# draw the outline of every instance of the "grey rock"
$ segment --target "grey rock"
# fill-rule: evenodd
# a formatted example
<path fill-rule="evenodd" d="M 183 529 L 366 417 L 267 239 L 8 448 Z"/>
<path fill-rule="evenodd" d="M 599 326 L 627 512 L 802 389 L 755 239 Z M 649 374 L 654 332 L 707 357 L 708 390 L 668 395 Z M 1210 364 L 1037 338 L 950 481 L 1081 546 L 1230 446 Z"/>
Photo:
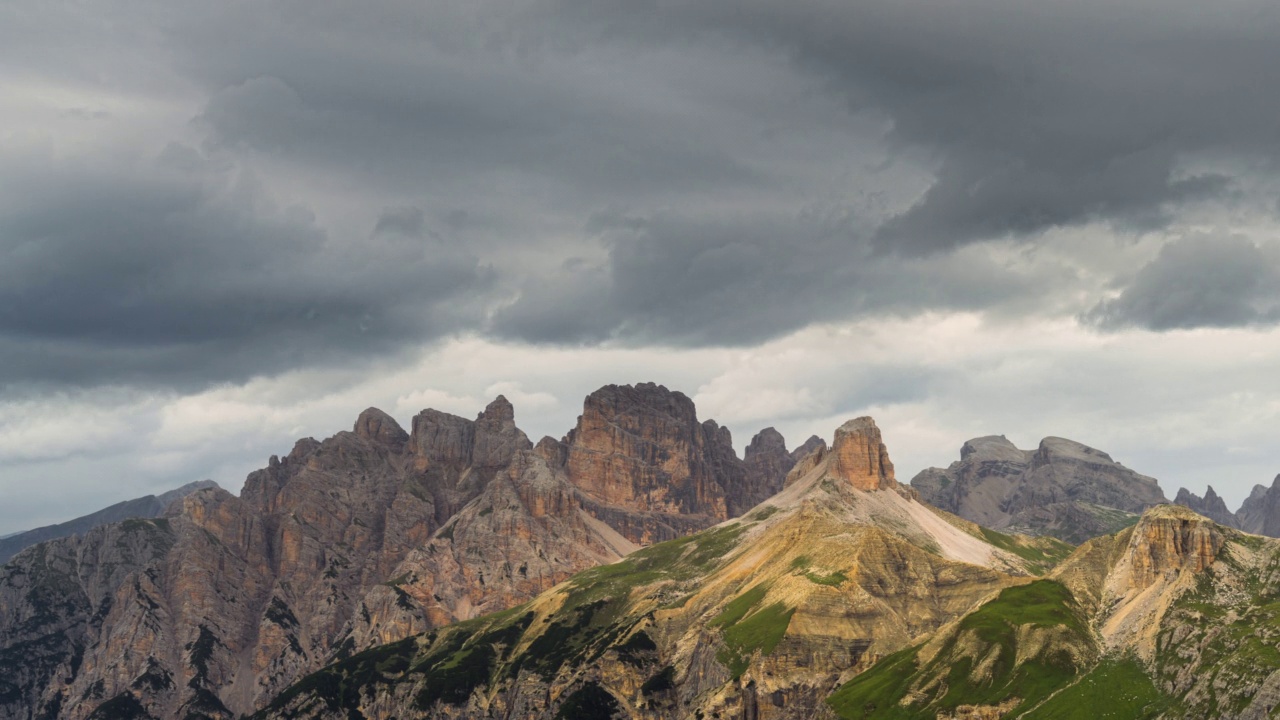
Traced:
<path fill-rule="evenodd" d="M 1046 437 L 1034 451 L 1021 450 L 1003 436 L 984 436 L 967 441 L 961 448 L 961 459 L 946 468 L 928 468 L 917 475 L 911 483 L 925 501 L 989 528 L 1050 535 L 1075 543 L 1112 532 L 1132 523 L 1143 510 L 1167 501 L 1156 480 L 1140 474 L 1114 461 L 1107 453 L 1065 438 Z"/>
<path fill-rule="evenodd" d="M 211 479 L 189 483 L 159 495 L 150 495 L 118 503 L 90 514 L 61 523 L 12 534 L 0 540 L 0 565 L 4 564 L 24 549 L 41 542 L 83 534 L 98 526 L 134 518 L 142 519 L 159 517 L 165 514 L 175 502 L 198 490 L 218 486 Z"/>

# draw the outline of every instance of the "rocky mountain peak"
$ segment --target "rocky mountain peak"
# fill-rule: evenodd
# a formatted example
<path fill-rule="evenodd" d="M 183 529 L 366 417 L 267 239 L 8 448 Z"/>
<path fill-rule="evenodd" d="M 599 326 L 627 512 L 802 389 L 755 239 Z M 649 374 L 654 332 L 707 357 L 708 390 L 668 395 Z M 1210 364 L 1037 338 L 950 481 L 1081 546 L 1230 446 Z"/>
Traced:
<path fill-rule="evenodd" d="M 1280 475 L 1278 475 L 1270 488 L 1262 485 L 1256 485 L 1235 514 L 1237 527 L 1247 532 L 1267 535 L 1275 537 L 1280 535 Z"/>
<path fill-rule="evenodd" d="M 890 488 L 896 485 L 893 466 L 890 461 L 880 431 L 871 417 L 860 417 L 846 422 L 836 430 L 831 451 L 834 457 L 833 474 L 849 481 L 856 489 L 870 491 Z"/>
<path fill-rule="evenodd" d="M 499 395 L 478 416 L 474 424 L 474 436 L 471 458 L 472 465 L 481 468 L 495 468 L 507 465 L 517 451 L 533 449 L 533 445 L 526 435 L 516 427 L 514 419 L 514 408 L 504 396 Z"/>
<path fill-rule="evenodd" d="M 409 439 L 408 433 L 389 415 L 378 408 L 371 407 L 361 412 L 357 419 L 354 428 L 355 435 L 371 442 L 395 449 L 402 448 Z"/>
<path fill-rule="evenodd" d="M 1057 437 L 1046 437 L 1040 443 L 1037 451 L 1033 459 L 1033 466 L 1038 467 L 1061 461 L 1072 461 L 1110 465 L 1115 463 L 1109 454 L 1078 442 L 1069 439 Z"/>
<path fill-rule="evenodd" d="M 1188 508 L 1220 524 L 1232 527 L 1239 527 L 1235 514 L 1230 511 L 1223 500 L 1210 485 L 1204 497 L 1200 497 L 1185 488 L 1180 488 L 1175 498 L 1174 503 Z"/>
<path fill-rule="evenodd" d="M 961 459 L 946 468 L 927 468 L 910 481 L 926 502 L 992 529 L 1050 535 L 1074 544 L 1120 530 L 1135 521 L 1137 514 L 1154 505 L 1168 502 L 1155 479 L 1141 475 L 1113 460 L 1107 453 L 1065 438 L 1045 437 L 1034 450 L 1021 450 L 1003 436 L 993 435 L 967 440 L 961 450 Z"/>
<path fill-rule="evenodd" d="M 1215 560 L 1225 541 L 1223 533 L 1215 522 L 1180 505 L 1160 505 L 1144 513 L 1132 533 L 1128 548 L 1131 590 L 1142 590 L 1162 579 L 1171 579 L 1184 570 L 1201 572 Z"/>
<path fill-rule="evenodd" d="M 797 462 L 817 450 L 826 448 L 826 441 L 816 435 L 811 435 L 806 441 L 796 448 L 790 453 L 792 459 Z"/>
<path fill-rule="evenodd" d="M 487 422 L 495 424 L 505 424 L 509 423 L 514 425 L 514 407 L 504 395 L 499 394 L 494 400 L 490 402 L 482 412 L 477 417 L 477 422 Z"/>
<path fill-rule="evenodd" d="M 565 467 L 570 482 L 581 490 L 585 509 L 608 522 L 617 522 L 623 535 L 633 542 L 645 544 L 671 537 L 727 519 L 729 514 L 722 474 L 728 472 L 742 476 L 741 462 L 734 456 L 727 431 L 714 423 L 699 423 L 693 402 L 686 396 L 653 383 L 605 386 L 588 395 L 575 428 L 564 438 L 567 449 Z"/>
<path fill-rule="evenodd" d="M 1003 435 L 991 435 L 972 439 L 965 442 L 960 450 L 961 461 L 973 459 L 979 461 L 1006 461 L 1021 462 L 1025 460 L 1025 452 L 1019 449 Z"/>
<path fill-rule="evenodd" d="M 767 427 L 758 432 L 752 439 L 745 450 L 744 458 L 749 462 L 754 458 L 762 456 L 789 455 L 786 449 L 784 436 L 773 427 Z"/>
<path fill-rule="evenodd" d="M 415 457 L 416 463 L 421 470 L 433 464 L 463 465 L 469 461 L 474 440 L 475 427 L 473 422 L 462 417 L 428 408 L 413 417 L 409 448 Z"/>

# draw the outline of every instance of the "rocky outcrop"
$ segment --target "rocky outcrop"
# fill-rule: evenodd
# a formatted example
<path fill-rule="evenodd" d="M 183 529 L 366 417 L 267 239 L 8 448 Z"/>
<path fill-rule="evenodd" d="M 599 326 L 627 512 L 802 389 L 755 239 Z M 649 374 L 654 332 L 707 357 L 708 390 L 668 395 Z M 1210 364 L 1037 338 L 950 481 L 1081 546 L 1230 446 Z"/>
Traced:
<path fill-rule="evenodd" d="M 1218 496 L 1212 486 L 1208 486 L 1205 496 L 1201 498 L 1185 488 L 1180 488 L 1174 500 L 1175 504 L 1183 506 L 1220 524 L 1230 527 L 1239 527 L 1238 521 L 1234 513 L 1230 512 L 1222 498 Z"/>
<path fill-rule="evenodd" d="M 788 473 L 784 481 L 784 487 L 789 487 L 819 466 L 826 459 L 827 449 L 825 442 L 820 440 L 817 444 L 812 446 L 808 453 L 802 456 L 796 456 L 793 452 L 793 457 L 796 457 L 796 463 Z"/>
<path fill-rule="evenodd" d="M 632 386 L 606 386 L 587 397 L 576 427 L 565 439 L 568 450 L 566 469 L 571 482 L 596 504 L 610 508 L 673 516 L 693 516 L 706 526 L 727 519 L 728 513 L 724 490 L 713 473 L 711 446 L 723 440 L 714 429 L 710 436 L 697 418 L 693 402 L 684 395 L 651 383 Z M 666 537 L 654 537 L 654 533 L 629 529 L 624 531 L 634 542 L 646 543 Z"/>
<path fill-rule="evenodd" d="M 1238 527 L 1244 531 L 1280 538 L 1280 475 L 1277 475 L 1270 488 L 1257 484 L 1236 514 Z"/>
<path fill-rule="evenodd" d="M 1258 483 L 1252 489 L 1250 494 L 1243 502 L 1241 506 L 1235 513 L 1238 528 L 1250 533 L 1262 534 L 1262 530 L 1265 525 L 1267 510 L 1267 500 L 1269 493 L 1269 488 Z M 1280 482 L 1280 476 L 1276 476 L 1276 482 Z"/>
<path fill-rule="evenodd" d="M 896 486 L 893 468 L 878 428 L 870 417 L 861 417 L 847 422 L 836 430 L 831 451 L 834 461 L 834 474 L 852 484 L 855 489 L 870 491 L 886 489 Z"/>
<path fill-rule="evenodd" d="M 176 502 L 198 490 L 218 486 L 212 480 L 205 480 L 190 483 L 159 495 L 150 495 L 116 504 L 90 514 L 69 521 L 10 535 L 0 540 L 0 565 L 4 564 L 21 550 L 41 542 L 83 534 L 98 526 L 130 519 L 144 519 L 160 517 Z"/>
<path fill-rule="evenodd" d="M 731 513 L 735 516 L 742 514 L 774 495 L 782 489 L 784 480 L 797 461 L 795 455 L 787 450 L 783 436 L 776 429 L 769 427 L 756 434 L 745 449 L 744 459 L 746 483 L 740 488 L 731 488 L 729 492 Z"/>
<path fill-rule="evenodd" d="M 775 432 L 762 438 L 747 463 L 736 456 L 729 431 L 713 421 L 699 422 L 693 402 L 687 396 L 651 382 L 630 386 L 608 385 L 587 397 L 576 427 L 562 440 L 565 472 L 570 482 L 579 489 L 582 505 L 594 516 L 612 526 L 634 543 L 645 544 L 678 537 L 739 515 L 782 488 L 786 462 L 777 457 L 781 436 Z M 554 456 L 557 450 L 548 443 L 543 446 L 543 454 Z"/>
<path fill-rule="evenodd" d="M 1106 453 L 1064 438 L 1045 438 L 1034 451 L 1021 450 L 1001 435 L 971 439 L 962 446 L 961 459 L 948 467 L 923 470 L 910 482 L 925 501 L 990 528 L 1049 535 L 1074 543 L 1113 532 L 1130 523 L 1145 509 L 1167 501 L 1155 480 L 1120 465 Z"/>
<path fill-rule="evenodd" d="M 1224 543 L 1224 536 L 1214 523 L 1195 513 L 1175 505 L 1165 505 L 1146 513 L 1134 529 L 1129 542 L 1128 558 L 1129 568 L 1129 590 L 1139 591 L 1144 590 L 1162 579 L 1171 580 L 1184 571 L 1201 573 L 1215 561 Z"/>
<path fill-rule="evenodd" d="M 422 547 L 413 549 L 391 572 L 387 580 L 368 591 L 357 608 L 341 645 L 352 651 L 402 639 L 431 628 L 510 608 L 553 587 L 581 570 L 615 561 L 638 548 L 613 529 L 584 512 L 563 472 L 532 451 L 520 450 L 505 469 L 486 486 L 484 492 L 450 520 Z"/>

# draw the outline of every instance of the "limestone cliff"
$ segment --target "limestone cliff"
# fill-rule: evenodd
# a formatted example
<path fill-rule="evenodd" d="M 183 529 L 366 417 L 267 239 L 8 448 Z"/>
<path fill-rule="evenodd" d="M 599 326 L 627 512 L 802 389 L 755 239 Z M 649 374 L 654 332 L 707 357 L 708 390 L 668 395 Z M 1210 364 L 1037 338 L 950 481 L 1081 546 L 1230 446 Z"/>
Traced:
<path fill-rule="evenodd" d="M 576 427 L 562 440 L 565 472 L 570 482 L 579 489 L 582 506 L 595 517 L 616 528 L 633 543 L 644 544 L 671 539 L 739 515 L 779 490 L 792 461 L 779 434 L 771 429 L 754 438 L 745 462 L 736 456 L 729 431 L 713 421 L 699 422 L 693 402 L 686 395 L 649 382 L 632 386 L 608 385 L 587 397 Z M 549 444 L 545 452 L 556 453 Z"/>
<path fill-rule="evenodd" d="M 869 491 L 887 489 L 896 486 L 892 464 L 889 460 L 886 447 L 881 440 L 880 432 L 870 417 L 863 417 L 849 421 L 836 430 L 831 452 L 834 463 L 833 474 L 847 481 L 857 489 Z"/>
<path fill-rule="evenodd" d="M 961 449 L 961 459 L 945 469 L 931 468 L 921 472 L 910 482 L 925 501 L 990 528 L 1054 536 L 1073 543 L 1113 532 L 1135 521 L 1142 510 L 1167 501 L 1156 480 L 1128 469 L 1103 452 L 1064 438 L 1045 438 L 1034 451 L 1022 450 L 1002 436 L 987 436 L 967 441 Z"/>

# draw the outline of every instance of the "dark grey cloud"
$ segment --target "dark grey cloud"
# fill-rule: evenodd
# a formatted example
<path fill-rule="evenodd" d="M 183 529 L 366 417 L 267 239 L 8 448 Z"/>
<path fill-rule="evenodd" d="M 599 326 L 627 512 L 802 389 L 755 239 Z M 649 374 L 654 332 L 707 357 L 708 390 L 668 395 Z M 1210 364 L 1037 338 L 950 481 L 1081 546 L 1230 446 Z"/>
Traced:
<path fill-rule="evenodd" d="M 797 215 L 744 212 L 734 217 L 599 216 L 590 225 L 610 251 L 602 262 L 570 261 L 548 276 L 530 279 L 517 300 L 497 312 L 491 329 L 500 335 L 532 341 L 591 342 L 613 339 L 634 343 L 743 345 L 760 342 L 806 324 L 864 315 L 907 316 L 937 307 L 964 310 L 1033 303 L 1071 278 L 1044 271 L 1015 271 L 985 255 L 901 259 L 879 256 L 860 237 L 867 229 L 847 214 L 804 213 Z"/>
<path fill-rule="evenodd" d="M 1107 330 L 1134 326 L 1157 331 L 1203 327 L 1239 327 L 1280 321 L 1280 257 L 1265 252 L 1247 238 L 1193 236 L 1167 244 L 1152 262 L 1140 270 L 1118 297 L 1101 303 L 1085 315 L 1085 320 Z"/>
<path fill-rule="evenodd" d="M 174 144 L 155 157 L 120 167 L 103 158 L 7 157 L 0 175 L 0 384 L 10 387 L 38 383 L 96 384 L 103 382 L 203 384 L 389 353 L 406 344 L 425 342 L 475 320 L 477 310 L 469 317 L 465 301 L 492 282 L 488 270 L 465 249 L 414 235 L 382 232 L 370 238 L 332 238 L 304 207 L 277 207 L 252 175 L 209 159 L 192 148 Z"/>
<path fill-rule="evenodd" d="M 633 32 L 662 42 L 687 42 L 699 36 L 728 33 L 781 47 L 800 66 L 820 76 L 855 109 L 882 112 L 892 124 L 891 139 L 901 147 L 929 151 L 937 164 L 936 180 L 923 196 L 883 225 L 874 238 L 880 248 L 915 255 L 999 237 L 1026 237 L 1047 229 L 1099 220 L 1138 230 L 1164 225 L 1176 204 L 1220 196 L 1232 178 L 1197 170 L 1186 162 L 1198 153 L 1275 159 L 1280 148 L 1280 126 L 1268 119 L 1280 114 L 1280 97 L 1257 90 L 1272 83 L 1272 69 L 1280 64 L 1280 9 L 1265 0 L 1245 0 L 1209 17 L 1202 4 L 1184 1 L 1125 0 L 1121 2 L 1036 3 L 1002 0 L 941 4 L 927 0 L 862 0 L 856 3 L 713 1 L 687 4 L 643 2 L 567 3 L 607 33 Z"/>
<path fill-rule="evenodd" d="M 927 0 L 627 2 L 562 0 L 335 3 L 82 3 L 71 9 L 23 0 L 0 9 L 0 71 L 10 87 L 0 112 L 27 123 L 37 140 L 0 143 L 0 383 L 209 383 L 385 355 L 460 331 L 553 343 L 751 344 L 821 321 L 951 310 L 1078 313 L 1086 273 L 1054 253 L 1036 254 L 1048 231 L 1097 222 L 1123 234 L 1160 230 L 1191 208 L 1222 205 L 1280 165 L 1280 94 L 1263 92 L 1280 62 L 1280 10 L 1264 0 L 1244 0 L 1212 15 L 1187 0 L 1056 3 L 986 0 L 944 6 Z M 1264 294 L 1222 279 L 1222 288 L 1174 301 L 1154 290 L 1175 268 L 1163 257 L 1089 317 L 1101 327 L 1173 327 L 1272 322 Z M 29 109 L 59 97 L 49 129 Z M 1134 271 L 1119 262 L 1089 272 L 1128 278 Z M 1009 247 L 1028 249 L 1030 262 L 1011 262 Z"/>

